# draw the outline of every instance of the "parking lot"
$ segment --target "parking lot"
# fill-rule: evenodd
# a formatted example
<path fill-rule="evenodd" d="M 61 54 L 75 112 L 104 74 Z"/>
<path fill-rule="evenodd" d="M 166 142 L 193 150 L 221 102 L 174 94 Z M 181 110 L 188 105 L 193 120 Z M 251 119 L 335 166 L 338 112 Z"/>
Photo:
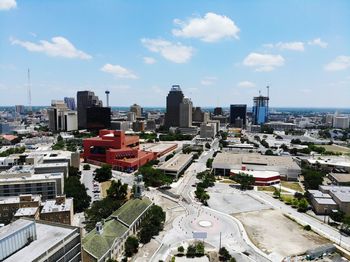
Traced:
<path fill-rule="evenodd" d="M 270 207 L 264 203 L 257 200 L 248 195 L 243 191 L 236 189 L 228 184 L 224 184 L 216 183 L 215 187 L 209 188 L 207 190 L 210 196 L 208 203 L 209 207 L 227 214 L 235 214 L 243 212 L 246 212 L 269 209 Z"/>

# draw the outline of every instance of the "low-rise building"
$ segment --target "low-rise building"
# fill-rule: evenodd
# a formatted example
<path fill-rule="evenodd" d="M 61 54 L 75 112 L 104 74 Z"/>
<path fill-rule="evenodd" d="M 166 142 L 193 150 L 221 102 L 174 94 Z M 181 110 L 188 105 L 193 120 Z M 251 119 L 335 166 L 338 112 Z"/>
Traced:
<path fill-rule="evenodd" d="M 278 121 L 274 121 L 276 122 L 269 122 L 265 124 L 267 127 L 271 128 L 276 131 L 289 131 L 295 129 L 296 125 L 293 123 L 289 123 Z"/>
<path fill-rule="evenodd" d="M 292 157 L 288 156 L 269 156 L 252 153 L 247 153 L 237 154 L 229 152 L 222 153 L 218 153 L 215 157 L 212 166 L 214 170 L 214 174 L 219 175 L 229 175 L 231 169 L 236 170 L 242 170 L 242 166 L 246 168 L 246 170 L 257 171 L 274 171 L 280 174 L 281 179 L 288 180 L 297 180 L 299 175 L 301 174 L 301 169 L 298 164 L 294 161 Z"/>
<path fill-rule="evenodd" d="M 217 127 L 213 124 L 202 123 L 200 126 L 200 137 L 203 138 L 214 138 L 217 132 L 216 128 Z"/>
<path fill-rule="evenodd" d="M 329 194 L 332 198 L 337 204 L 339 208 L 339 210 L 343 211 L 346 215 L 350 215 L 350 187 L 344 186 L 327 186 L 321 185 L 323 186 L 319 186 L 320 191 L 324 193 Z"/>
<path fill-rule="evenodd" d="M 176 178 L 191 164 L 193 156 L 192 154 L 177 154 L 164 163 L 159 167 L 157 169 L 165 173 L 163 174 L 175 176 Z"/>
<path fill-rule="evenodd" d="M 244 170 L 231 170 L 229 175 L 234 177 L 234 176 L 241 173 L 248 175 L 253 176 L 255 180 L 255 185 L 258 186 L 267 186 L 280 183 L 280 175 L 278 172 L 272 171 L 257 171 L 245 170 L 245 168 L 242 169 Z"/>
<path fill-rule="evenodd" d="M 14 217 L 28 216 L 37 219 L 39 215 L 39 209 L 41 202 L 41 197 L 38 195 L 33 195 L 30 194 L 26 195 L 22 195 L 11 197 L 0 197 L 0 223 L 7 224 L 12 221 Z"/>
<path fill-rule="evenodd" d="M 42 220 L 60 223 L 65 224 L 72 225 L 73 221 L 74 210 L 73 207 L 73 198 L 67 198 L 63 195 L 64 196 L 56 196 L 56 199 L 52 200 L 47 200 L 44 204 L 40 213 L 40 219 Z"/>
<path fill-rule="evenodd" d="M 65 261 L 78 262 L 82 261 L 81 256 L 81 235 L 80 228 L 44 221 L 36 221 L 29 219 L 21 218 L 6 226 L 0 228 L 0 261 L 8 262 L 29 261 Z"/>
<path fill-rule="evenodd" d="M 316 214 L 329 214 L 333 211 L 331 210 L 336 210 L 338 207 L 337 203 L 336 203 L 328 193 L 324 193 L 318 190 L 308 190 L 308 191 L 313 209 Z"/>
<path fill-rule="evenodd" d="M 350 184 L 350 174 L 348 173 L 331 173 L 327 175 L 329 176 L 328 177 L 332 182 L 332 183 L 338 186 L 349 186 Z"/>
<path fill-rule="evenodd" d="M 313 157 L 312 157 L 305 160 L 305 163 L 309 166 L 313 168 L 320 169 L 322 169 L 326 171 L 331 172 L 336 169 L 342 170 L 346 172 L 350 172 L 350 160 L 348 157 L 338 156 L 317 156 Z"/>

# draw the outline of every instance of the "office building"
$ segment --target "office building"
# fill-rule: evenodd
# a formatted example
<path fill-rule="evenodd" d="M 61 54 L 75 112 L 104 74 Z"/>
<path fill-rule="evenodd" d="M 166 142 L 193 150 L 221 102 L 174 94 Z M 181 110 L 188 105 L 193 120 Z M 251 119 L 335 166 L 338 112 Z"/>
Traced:
<path fill-rule="evenodd" d="M 134 171 L 151 160 L 156 159 L 156 154 L 139 150 L 139 137 L 137 136 L 125 135 L 124 131 L 104 130 L 99 130 L 99 137 L 87 138 L 83 140 L 84 153 L 83 154 L 85 161 L 94 164 L 99 164 L 106 163 L 111 165 L 118 170 Z"/>
<path fill-rule="evenodd" d="M 102 107 L 102 101 L 91 91 L 78 91 L 77 94 L 77 102 L 78 122 L 78 128 L 81 129 L 86 129 L 87 127 L 87 108 L 94 107 Z"/>
<path fill-rule="evenodd" d="M 214 138 L 216 134 L 216 125 L 214 124 L 210 124 L 202 123 L 200 127 L 200 138 Z"/>
<path fill-rule="evenodd" d="M 130 128 L 130 122 L 128 121 L 112 121 L 111 124 L 111 129 L 114 130 L 128 131 Z"/>
<path fill-rule="evenodd" d="M 201 107 L 196 107 L 193 109 L 192 116 L 192 121 L 195 122 L 199 123 L 198 127 L 200 124 L 201 123 L 207 123 L 209 119 L 209 113 L 207 112 L 202 111 Z"/>
<path fill-rule="evenodd" d="M 49 129 L 52 131 L 73 131 L 78 129 L 78 125 L 77 121 L 78 119 L 77 112 L 75 111 L 71 111 L 63 101 L 57 100 L 53 100 L 51 104 L 51 107 L 47 109 L 49 118 Z"/>
<path fill-rule="evenodd" d="M 343 116 L 335 115 L 333 119 L 333 126 L 334 128 L 345 129 L 349 128 L 349 117 L 347 116 Z"/>
<path fill-rule="evenodd" d="M 136 117 L 141 117 L 142 110 L 140 105 L 137 105 L 136 103 L 130 106 L 130 112 L 131 112 L 135 113 Z"/>
<path fill-rule="evenodd" d="M 215 107 L 213 113 L 215 115 L 223 115 L 223 111 L 222 107 Z"/>
<path fill-rule="evenodd" d="M 62 195 L 64 192 L 64 177 L 63 173 L 35 174 L 33 166 L 15 166 L 10 169 L 5 171 L 0 172 L 0 197 L 18 196 L 24 194 L 41 195 L 43 200 L 55 198 L 58 195 Z"/>
<path fill-rule="evenodd" d="M 269 111 L 269 97 L 267 97 L 259 95 L 260 96 L 254 97 L 253 102 L 253 113 L 252 118 L 254 126 L 255 125 L 260 125 L 264 124 L 268 121 Z"/>
<path fill-rule="evenodd" d="M 63 261 L 78 262 L 82 261 L 81 254 L 81 235 L 80 228 L 76 227 L 43 221 L 36 221 L 26 218 L 21 218 L 8 225 L 0 228 L 0 261 L 7 262 L 30 261 Z"/>
<path fill-rule="evenodd" d="M 167 94 L 166 104 L 165 125 L 167 128 L 174 127 L 179 127 L 180 125 L 180 105 L 183 101 L 184 97 L 183 93 L 179 85 L 173 85 L 168 95 Z"/>
<path fill-rule="evenodd" d="M 67 108 L 73 111 L 77 110 L 76 109 L 75 98 L 73 97 L 64 97 L 64 103 L 66 104 Z"/>
<path fill-rule="evenodd" d="M 127 121 L 133 122 L 136 121 L 136 116 L 135 112 L 128 112 L 127 115 Z"/>
<path fill-rule="evenodd" d="M 288 131 L 292 130 L 296 128 L 296 124 L 292 123 L 288 123 L 279 121 L 275 121 L 273 122 L 269 122 L 265 124 L 266 126 L 271 128 L 276 131 Z"/>
<path fill-rule="evenodd" d="M 247 105 L 243 104 L 234 104 L 230 105 L 230 124 L 238 128 L 245 128 L 246 126 L 246 119 L 247 109 Z"/>
<path fill-rule="evenodd" d="M 184 128 L 191 127 L 192 125 L 192 101 L 188 98 L 185 97 L 181 103 L 180 104 L 180 127 Z"/>
<path fill-rule="evenodd" d="M 110 128 L 111 124 L 111 108 L 109 107 L 90 107 L 86 109 L 87 114 L 86 119 L 86 128 L 90 130 L 95 130 L 106 129 Z"/>
<path fill-rule="evenodd" d="M 132 130 L 135 132 L 141 132 L 145 131 L 145 122 L 143 121 L 136 121 L 132 123 Z"/>
<path fill-rule="evenodd" d="M 15 105 L 15 110 L 16 114 L 21 115 L 23 115 L 25 113 L 25 109 L 24 105 Z"/>
<path fill-rule="evenodd" d="M 156 123 L 154 119 L 150 119 L 146 121 L 146 130 L 148 131 L 152 131 L 156 130 Z"/>

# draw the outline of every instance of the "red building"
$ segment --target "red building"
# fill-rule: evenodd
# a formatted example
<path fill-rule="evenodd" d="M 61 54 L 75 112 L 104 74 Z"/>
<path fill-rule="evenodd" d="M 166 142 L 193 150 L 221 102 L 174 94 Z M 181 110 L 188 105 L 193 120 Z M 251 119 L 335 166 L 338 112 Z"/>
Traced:
<path fill-rule="evenodd" d="M 238 174 L 242 173 L 253 176 L 255 179 L 255 185 L 258 186 L 269 186 L 275 184 L 279 184 L 280 182 L 280 175 L 278 172 L 272 171 L 258 171 L 246 170 L 246 168 L 242 166 L 242 170 L 230 170 L 230 176 L 233 177 Z"/>
<path fill-rule="evenodd" d="M 156 159 L 157 155 L 154 153 L 139 150 L 139 136 L 134 136 L 125 135 L 124 131 L 106 130 L 100 130 L 98 137 L 84 139 L 83 144 L 84 150 L 83 157 L 86 162 L 98 164 L 105 163 L 112 165 L 114 169 L 126 171 L 134 171 L 151 160 Z"/>

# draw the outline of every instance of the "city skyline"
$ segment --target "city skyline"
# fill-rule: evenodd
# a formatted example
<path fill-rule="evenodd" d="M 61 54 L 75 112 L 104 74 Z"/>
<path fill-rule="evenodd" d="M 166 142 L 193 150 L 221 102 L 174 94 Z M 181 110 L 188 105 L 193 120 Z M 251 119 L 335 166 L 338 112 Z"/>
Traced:
<path fill-rule="evenodd" d="M 335 1 L 330 5 L 322 5 L 322 1 L 300 2 L 287 1 L 282 4 L 278 1 L 259 2 L 223 1 L 216 3 L 205 1 L 200 3 L 185 1 L 169 3 L 158 1 L 152 6 L 140 2 L 138 6 L 130 2 L 106 1 L 97 6 L 95 1 L 57 2 L 48 2 L 1 0 L 0 5 L 0 23 L 4 26 L 0 33 L 0 91 L 4 94 L 0 98 L 0 105 L 27 104 L 27 69 L 31 68 L 32 105 L 49 105 L 52 100 L 76 96 L 77 91 L 88 90 L 94 91 L 105 103 L 105 90 L 110 90 L 110 106 L 129 106 L 136 102 L 142 106 L 165 106 L 165 98 L 173 84 L 180 84 L 185 96 L 191 98 L 195 106 L 226 106 L 237 103 L 252 106 L 254 97 L 261 91 L 266 94 L 265 86 L 270 85 L 270 107 L 329 107 L 348 108 L 350 104 L 350 37 L 347 32 L 350 21 L 350 3 L 346 1 Z M 78 13 L 80 21 L 76 22 Z"/>

